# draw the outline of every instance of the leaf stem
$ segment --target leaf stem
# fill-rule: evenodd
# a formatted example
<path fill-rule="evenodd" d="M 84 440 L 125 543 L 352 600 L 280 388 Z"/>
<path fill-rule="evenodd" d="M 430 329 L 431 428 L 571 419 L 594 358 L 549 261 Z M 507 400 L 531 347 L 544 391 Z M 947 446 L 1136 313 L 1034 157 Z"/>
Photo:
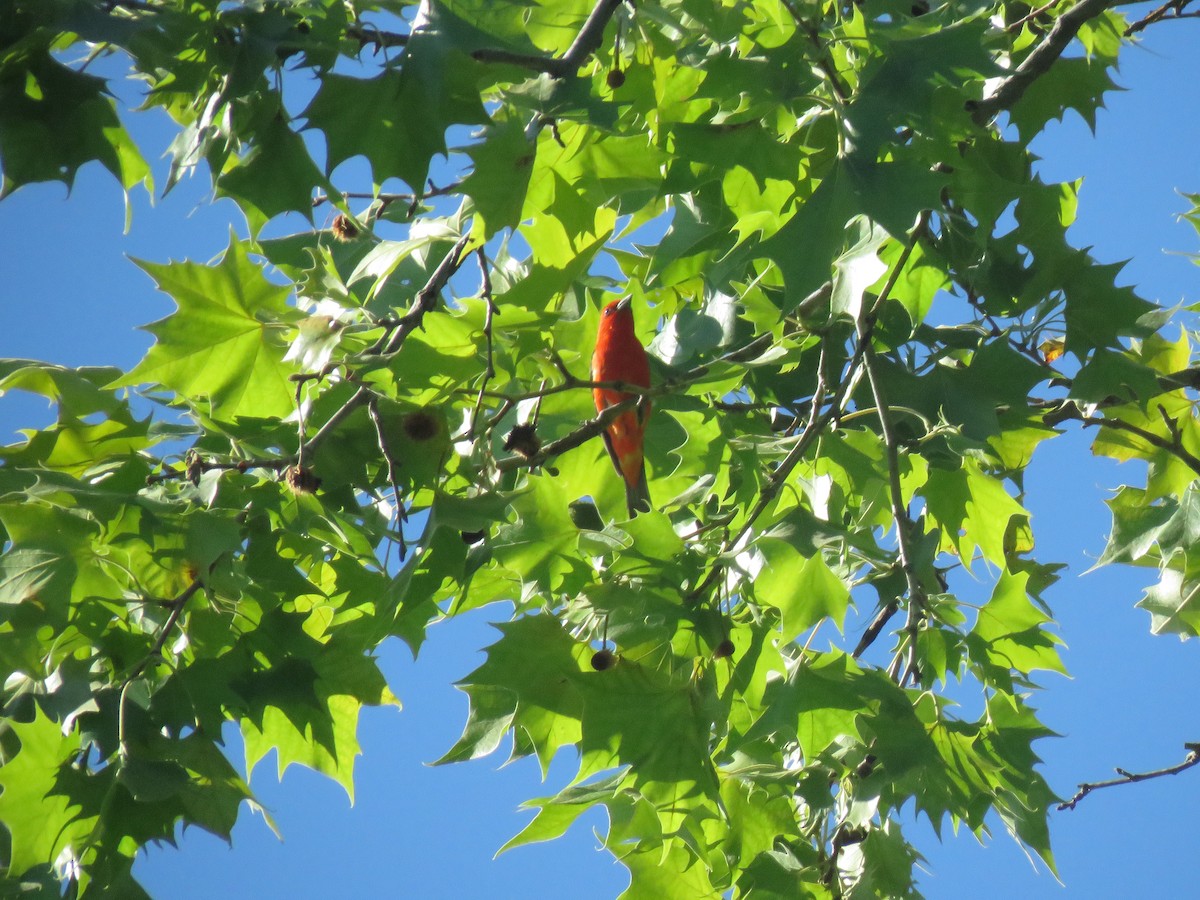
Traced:
<path fill-rule="evenodd" d="M 915 569 L 913 548 L 911 543 L 914 526 L 904 499 L 899 467 L 899 455 L 898 444 L 883 384 L 877 368 L 875 352 L 868 342 L 863 358 L 866 374 L 875 402 L 887 463 L 891 511 L 897 530 L 898 560 L 906 581 L 908 600 L 906 630 L 908 634 L 908 664 L 902 677 L 900 670 L 900 654 L 895 657 L 888 673 L 892 679 L 903 685 L 916 670 L 917 636 L 927 603 L 925 592 Z"/>

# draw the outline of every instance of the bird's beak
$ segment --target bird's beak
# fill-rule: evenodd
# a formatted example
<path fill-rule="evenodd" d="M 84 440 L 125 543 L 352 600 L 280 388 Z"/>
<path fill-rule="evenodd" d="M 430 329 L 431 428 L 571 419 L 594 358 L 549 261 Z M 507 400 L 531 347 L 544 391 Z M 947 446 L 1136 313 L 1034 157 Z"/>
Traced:
<path fill-rule="evenodd" d="M 616 305 L 616 309 L 623 311 L 629 309 L 631 305 L 632 299 L 632 295 L 627 295 L 620 300 Z"/>

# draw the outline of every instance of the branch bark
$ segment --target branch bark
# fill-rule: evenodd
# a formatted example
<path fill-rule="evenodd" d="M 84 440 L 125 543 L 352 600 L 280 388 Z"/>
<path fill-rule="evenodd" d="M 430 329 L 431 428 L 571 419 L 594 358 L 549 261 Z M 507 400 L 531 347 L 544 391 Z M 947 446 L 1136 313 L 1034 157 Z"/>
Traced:
<path fill-rule="evenodd" d="M 1115 4 L 1115 0 L 1080 0 L 1055 21 L 1054 25 L 1038 45 L 1009 76 L 1002 81 L 995 92 L 989 97 L 973 103 L 973 118 L 977 124 L 984 125 L 1000 112 L 1009 109 L 1019 101 L 1031 84 L 1049 70 L 1062 54 L 1085 22 L 1100 15 Z"/>
<path fill-rule="evenodd" d="M 433 309 L 441 292 L 463 261 L 463 252 L 470 238 L 469 228 L 444 257 L 425 285 L 418 292 L 409 311 L 394 323 L 393 327 L 378 340 L 367 352 L 385 358 L 398 352 L 407 336 L 421 324 L 425 315 Z M 307 453 L 312 454 L 345 419 L 357 409 L 369 403 L 375 394 L 363 384 L 340 408 L 333 413 L 306 445 Z"/>
<path fill-rule="evenodd" d="M 1135 783 L 1161 777 L 1178 774 L 1200 764 L 1200 743 L 1188 743 L 1184 745 L 1188 752 L 1187 756 L 1179 763 L 1161 769 L 1138 773 L 1130 772 L 1119 767 L 1115 769 L 1119 777 L 1105 781 L 1086 783 L 1081 783 L 1077 792 L 1071 799 L 1057 805 L 1058 810 L 1074 810 L 1077 804 L 1092 791 L 1125 784 Z"/>
<path fill-rule="evenodd" d="M 559 79 L 574 75 L 591 54 L 601 45 L 605 28 L 617 9 L 626 0 L 599 0 L 569 48 L 561 57 L 546 57 L 517 53 L 497 48 L 481 48 L 472 52 L 472 57 L 479 61 L 504 63 L 520 66 Z"/>

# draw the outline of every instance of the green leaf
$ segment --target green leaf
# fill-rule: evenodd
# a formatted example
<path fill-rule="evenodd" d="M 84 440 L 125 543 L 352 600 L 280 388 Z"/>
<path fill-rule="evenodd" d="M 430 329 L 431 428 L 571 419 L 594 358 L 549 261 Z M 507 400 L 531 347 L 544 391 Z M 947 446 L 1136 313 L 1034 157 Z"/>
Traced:
<path fill-rule="evenodd" d="M 670 677 L 630 660 L 623 660 L 607 671 L 585 672 L 574 679 L 583 701 L 580 778 L 621 766 L 630 766 L 631 781 L 643 795 L 659 806 L 667 832 L 675 829 L 688 808 L 714 799 L 719 791 L 708 744 L 710 726 L 696 696 L 698 687 Z"/>
<path fill-rule="evenodd" d="M 36 601 L 43 593 L 52 596 L 63 592 L 70 580 L 70 571 L 60 556 L 49 550 L 38 548 L 10 549 L 0 557 L 0 604 L 17 604 L 29 601 Z"/>
<path fill-rule="evenodd" d="M 134 758 L 122 762 L 117 774 L 117 780 L 127 788 L 134 799 L 141 803 L 153 803 L 162 801 L 175 796 L 182 792 L 189 782 L 188 772 L 177 763 L 165 761 Z"/>
<path fill-rule="evenodd" d="M 560 589 L 562 580 L 571 572 L 578 530 L 571 519 L 569 505 L 572 499 L 565 491 L 559 480 L 546 477 L 530 478 L 531 489 L 515 499 L 512 506 L 518 517 L 515 523 L 500 527 L 490 545 L 498 563 L 554 590 Z"/>
<path fill-rule="evenodd" d="M 510 724 L 537 754 L 544 772 L 559 747 L 579 740 L 580 698 L 574 679 L 590 650 L 572 639 L 552 615 L 526 616 L 497 626 L 503 637 L 487 649 L 487 661 L 459 684 L 472 699 L 471 719 L 464 734 L 438 763 L 474 758 L 494 751 Z"/>
<path fill-rule="evenodd" d="M 1115 279 L 1122 268 L 1121 264 L 1099 265 L 1080 252 L 1078 261 L 1062 273 L 1065 296 L 1066 349 L 1081 356 L 1093 348 L 1120 347 L 1120 337 L 1148 335 L 1151 331 L 1141 320 L 1154 310 L 1154 305 L 1139 297 L 1132 287 L 1116 287 Z"/>
<path fill-rule="evenodd" d="M 880 164 L 853 156 L 840 159 L 797 213 L 772 237 L 761 244 L 761 251 L 778 265 L 787 287 L 785 310 L 793 309 L 830 277 L 842 246 L 845 226 L 855 215 L 863 215 L 879 224 L 894 236 L 902 237 L 913 225 L 919 212 L 935 205 L 943 180 L 925 168 L 900 160 Z"/>
<path fill-rule="evenodd" d="M 631 852 L 622 857 L 622 862 L 631 871 L 631 885 L 619 895 L 618 900 L 708 900 L 723 896 L 713 885 L 704 866 L 682 848 L 676 847 L 665 852 L 655 849 Z"/>
<path fill-rule="evenodd" d="M 125 191 L 142 181 L 152 189 L 150 170 L 139 150 L 119 121 L 113 100 L 105 95 L 105 80 L 69 68 L 52 58 L 49 53 L 38 50 L 22 59 L 5 59 L 0 67 L 0 167 L 3 173 L 0 197 L 6 196 L 25 183 L 56 180 L 72 186 L 79 167 L 92 160 L 98 160 L 115 176 Z"/>
<path fill-rule="evenodd" d="M 1027 595 L 1028 576 L 1024 573 L 1011 574 L 1007 571 L 1002 573 L 987 604 L 980 609 L 976 623 L 971 633 L 985 642 L 991 657 L 997 664 L 1027 674 L 1040 668 L 1067 674 L 1056 648 L 1062 641 L 1044 627 L 1052 621 L 1046 613 L 1031 602 Z"/>
<path fill-rule="evenodd" d="M 303 115 L 309 126 L 324 132 L 328 147 L 327 173 L 346 160 L 361 154 L 370 162 L 376 185 L 397 176 L 418 192 L 422 190 L 432 156 L 446 153 L 445 132 L 453 124 L 483 124 L 489 121 L 474 85 L 481 65 L 452 45 L 445 33 L 421 28 L 408 41 L 400 71 L 390 68 L 371 79 L 358 79 L 332 73 L 322 76 L 320 88 Z"/>
<path fill-rule="evenodd" d="M 1109 62 L 1094 58 L 1060 58 L 1051 69 L 1033 81 L 1010 112 L 1013 123 L 1020 133 L 1023 141 L 1028 142 L 1052 120 L 1062 120 L 1067 110 L 1075 110 L 1094 132 L 1096 121 L 1096 111 L 1104 105 L 1104 93 L 1119 89 L 1109 75 Z"/>
<path fill-rule="evenodd" d="M 313 162 L 302 138 L 293 131 L 281 112 L 255 134 L 257 139 L 248 153 L 240 159 L 231 159 L 226 169 L 216 180 L 217 195 L 233 198 L 251 221 L 252 233 L 257 233 L 268 220 L 287 211 L 299 212 L 311 221 L 313 208 L 312 195 L 313 185 L 319 185 L 332 195 L 335 191 Z"/>
<path fill-rule="evenodd" d="M 524 125 L 518 121 L 510 120 L 494 124 L 486 130 L 482 141 L 469 147 L 467 151 L 474 163 L 474 169 L 461 186 L 462 192 L 474 200 L 475 210 L 485 223 L 484 238 L 489 238 L 503 228 L 516 226 L 520 221 L 527 188 L 536 156 L 536 146 L 526 138 Z"/>
<path fill-rule="evenodd" d="M 1191 571 L 1186 572 L 1176 568 L 1181 562 L 1181 554 L 1169 561 L 1172 565 L 1164 566 L 1158 583 L 1145 590 L 1145 597 L 1136 605 L 1148 611 L 1151 616 L 1151 631 L 1155 634 L 1174 633 L 1185 637 L 1200 635 L 1200 579 Z"/>
<path fill-rule="evenodd" d="M 8 725 L 20 744 L 20 751 L 7 758 L 0 771 L 0 821 L 10 834 L 11 846 L 7 861 L 7 876 L 18 876 L 39 865 L 53 862 L 63 848 L 81 846 L 92 830 L 93 823 L 78 817 L 78 809 L 69 798 L 55 792 L 56 777 L 59 767 L 67 765 L 80 746 L 77 735 L 64 735 L 60 725 L 47 717 L 38 709 L 30 722 L 9 721 Z"/>
<path fill-rule="evenodd" d="M 140 363 L 131 372 L 113 383 L 114 388 L 151 382 L 186 397 L 194 404 L 204 404 L 212 416 L 231 421 L 239 416 L 284 417 L 294 411 L 294 388 L 287 379 L 293 370 L 283 362 L 286 348 L 279 325 L 295 317 L 287 302 L 289 290 L 272 284 L 248 257 L 246 247 L 233 238 L 220 263 L 210 266 L 187 262 L 166 264 L 138 263 L 177 304 L 178 312 L 147 327 L 157 340 Z"/>
<path fill-rule="evenodd" d="M 841 629 L 850 601 L 850 593 L 844 582 L 831 571 L 819 554 L 805 560 L 792 545 L 774 539 L 764 539 L 757 544 L 767 562 L 755 581 L 755 597 L 779 609 L 782 616 L 783 642 L 790 642 L 806 630 L 829 618 Z"/>
<path fill-rule="evenodd" d="M 553 797 L 527 801 L 522 806 L 526 808 L 538 808 L 537 814 L 521 831 L 502 846 L 496 855 L 518 846 L 554 839 L 563 835 L 579 816 L 596 806 L 614 798 L 620 789 L 624 777 L 619 774 L 582 784 L 570 785 Z"/>
<path fill-rule="evenodd" d="M 969 569 L 977 547 L 985 560 L 1005 568 L 1005 535 L 1013 517 L 1027 516 L 1026 511 L 1005 489 L 1000 481 L 983 472 L 977 463 L 965 459 L 961 468 L 954 471 L 936 468 L 930 468 L 927 482 L 920 492 L 927 501 L 931 528 L 941 526 L 940 540 L 943 548 L 952 548 Z"/>

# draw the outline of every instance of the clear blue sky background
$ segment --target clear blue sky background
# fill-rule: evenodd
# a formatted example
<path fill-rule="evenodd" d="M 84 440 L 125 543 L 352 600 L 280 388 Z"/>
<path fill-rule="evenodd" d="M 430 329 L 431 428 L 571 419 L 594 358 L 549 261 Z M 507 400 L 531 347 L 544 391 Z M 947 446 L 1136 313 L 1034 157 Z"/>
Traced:
<path fill-rule="evenodd" d="M 449 767 L 427 767 L 456 740 L 466 715 L 466 698 L 451 686 L 482 661 L 480 650 L 496 636 L 486 623 L 504 612 L 487 610 L 466 620 L 436 626 L 416 663 L 397 640 L 382 649 L 382 666 L 405 709 L 367 710 L 361 723 L 356 802 L 352 809 L 340 787 L 298 767 L 277 782 L 272 757 L 260 764 L 252 786 L 283 832 L 282 843 L 247 809 L 234 831 L 234 848 L 195 829 L 182 837 L 180 850 L 157 848 L 142 856 L 135 870 L 155 898 L 337 898 L 399 895 L 424 898 L 610 898 L 625 888 L 625 871 L 598 849 L 599 814 L 580 820 L 562 840 L 491 857 L 531 816 L 516 809 L 523 799 L 555 793 L 573 773 L 572 760 L 559 760 L 545 786 L 529 760 L 501 768 L 502 757 Z M 1069 797 L 1078 781 L 1107 778 L 1115 765 L 1141 771 L 1181 761 L 1184 741 L 1200 740 L 1196 685 L 1200 644 L 1148 634 L 1149 616 L 1133 607 L 1152 573 L 1113 568 L 1082 576 L 1103 548 L 1110 518 L 1102 501 L 1118 484 L 1142 481 L 1143 470 L 1089 458 L 1087 434 L 1074 433 L 1042 445 L 1027 478 L 1039 559 L 1069 563 L 1063 581 L 1047 593 L 1068 645 L 1063 655 L 1073 679 L 1047 676 L 1035 705 L 1061 738 L 1038 743 L 1051 787 Z M 230 224 L 245 230 L 231 203 L 208 204 L 204 178 L 185 182 L 153 207 L 137 194 L 131 232 L 123 236 L 124 210 L 117 185 L 96 165 L 83 170 L 69 198 L 61 185 L 29 186 L 0 204 L 0 296 L 5 301 L 0 354 L 74 365 L 134 365 L 150 342 L 136 327 L 168 313 L 170 305 L 125 255 L 156 261 L 212 258 L 226 246 Z M 1037 140 L 1044 181 L 1086 178 L 1072 237 L 1104 263 L 1129 259 L 1124 280 L 1163 305 L 1200 301 L 1200 270 L 1182 254 L 1200 250 L 1200 238 L 1176 217 L 1190 206 L 1175 190 L 1200 193 L 1197 22 L 1155 25 L 1144 36 L 1144 48 L 1128 51 L 1118 82 L 1130 92 L 1111 95 L 1094 136 L 1076 116 Z M 1052 813 L 1052 837 L 1064 887 L 1042 869 L 1036 872 L 998 822 L 985 847 L 968 834 L 935 836 L 925 822 L 909 825 L 908 835 L 928 859 L 920 887 L 929 898 L 1197 897 L 1195 820 L 1200 804 L 1200 769 L 1176 777 L 1096 793 L 1073 812 Z M 10 394 L 0 399 L 0 441 L 9 442 L 15 429 L 48 422 L 42 402 Z M 162 124 L 145 121 L 134 131 L 154 155 L 170 141 Z M 240 745 L 234 730 L 228 730 L 230 757 L 240 761 Z"/>

